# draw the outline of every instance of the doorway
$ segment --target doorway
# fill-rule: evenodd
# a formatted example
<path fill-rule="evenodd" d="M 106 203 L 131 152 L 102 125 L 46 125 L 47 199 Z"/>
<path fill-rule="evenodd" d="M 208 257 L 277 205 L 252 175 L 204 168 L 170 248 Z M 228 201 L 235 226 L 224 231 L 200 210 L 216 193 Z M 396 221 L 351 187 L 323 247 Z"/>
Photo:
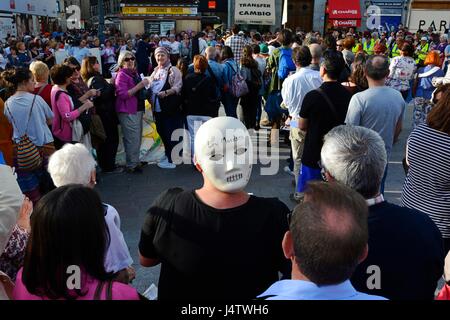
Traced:
<path fill-rule="evenodd" d="M 295 33 L 295 28 L 299 28 L 303 31 L 310 32 L 313 28 L 314 4 L 314 0 L 288 0 L 288 22 L 286 25 L 287 27 L 292 29 Z"/>

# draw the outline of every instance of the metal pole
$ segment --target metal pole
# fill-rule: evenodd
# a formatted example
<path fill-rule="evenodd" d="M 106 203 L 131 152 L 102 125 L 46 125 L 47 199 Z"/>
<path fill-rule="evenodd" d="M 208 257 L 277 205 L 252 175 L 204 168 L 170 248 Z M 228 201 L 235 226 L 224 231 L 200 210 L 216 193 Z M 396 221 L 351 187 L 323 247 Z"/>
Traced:
<path fill-rule="evenodd" d="M 227 29 L 231 29 L 231 23 L 232 19 L 231 21 L 232 13 L 232 1 L 234 0 L 228 0 L 228 10 Z"/>
<path fill-rule="evenodd" d="M 98 0 L 98 22 L 99 20 L 98 27 L 98 36 L 100 40 L 101 43 L 103 43 L 104 39 L 104 5 L 103 1 L 105 0 Z"/>

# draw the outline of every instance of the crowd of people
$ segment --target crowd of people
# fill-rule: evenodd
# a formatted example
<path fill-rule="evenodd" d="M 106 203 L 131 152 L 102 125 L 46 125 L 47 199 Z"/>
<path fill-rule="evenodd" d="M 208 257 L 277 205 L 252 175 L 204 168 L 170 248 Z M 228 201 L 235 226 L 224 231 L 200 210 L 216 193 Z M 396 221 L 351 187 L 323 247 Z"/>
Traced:
<path fill-rule="evenodd" d="M 246 32 L 234 26 L 222 36 L 210 28 L 200 32 L 171 32 L 167 35 L 110 35 L 103 42 L 88 32 L 42 34 L 36 37 L 8 38 L 0 50 L 0 142 L 0 290 L 0 298 L 25 299 L 137 300 L 143 298 L 129 283 L 136 277 L 131 256 L 120 226 L 120 215 L 113 206 L 103 203 L 94 190 L 98 174 L 140 174 L 147 163 L 142 160 L 143 114 L 149 106 L 166 155 L 156 163 L 160 169 L 176 169 L 185 152 L 189 154 L 190 162 L 202 174 L 204 185 L 195 191 L 172 188 L 162 192 L 147 211 L 139 242 L 139 262 L 144 268 L 161 264 L 158 300 L 207 299 L 244 299 L 433 300 L 438 283 L 444 272 L 444 259 L 450 248 L 450 105 L 450 47 L 447 37 L 431 30 L 412 33 L 402 26 L 392 33 L 356 32 L 352 28 L 324 34 L 283 29 L 275 33 Z M 251 132 L 264 129 L 270 131 L 269 145 L 285 134 L 292 154 L 284 170 L 295 177 L 295 189 L 290 199 L 298 204 L 292 212 L 278 199 L 261 198 L 244 192 L 252 173 Z M 392 148 L 401 133 L 407 107 L 413 110 L 413 130 L 408 139 L 403 162 L 406 176 L 399 207 L 383 199 Z M 67 288 L 67 267 L 76 265 L 82 269 L 81 288 Z M 120 166 L 116 157 L 122 140 L 127 164 Z M 371 270 L 381 270 L 381 279 L 370 285 Z M 439 298 L 450 298 L 450 287 L 445 286 Z M 68 52 L 64 61 L 56 61 L 58 50 Z M 91 55 L 90 48 L 100 48 L 101 59 Z M 186 130 L 180 140 L 172 139 L 176 130 Z M 175 147 L 186 138 L 187 151 Z"/>

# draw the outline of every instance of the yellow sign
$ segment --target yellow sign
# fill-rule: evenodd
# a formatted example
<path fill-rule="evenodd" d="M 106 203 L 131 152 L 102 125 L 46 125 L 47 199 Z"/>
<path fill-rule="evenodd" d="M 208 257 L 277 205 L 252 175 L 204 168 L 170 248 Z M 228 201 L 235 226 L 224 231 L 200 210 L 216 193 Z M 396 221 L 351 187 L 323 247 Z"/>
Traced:
<path fill-rule="evenodd" d="M 122 8 L 122 14 L 127 15 L 198 15 L 197 7 L 141 7 L 133 6 L 135 7 L 126 6 Z"/>

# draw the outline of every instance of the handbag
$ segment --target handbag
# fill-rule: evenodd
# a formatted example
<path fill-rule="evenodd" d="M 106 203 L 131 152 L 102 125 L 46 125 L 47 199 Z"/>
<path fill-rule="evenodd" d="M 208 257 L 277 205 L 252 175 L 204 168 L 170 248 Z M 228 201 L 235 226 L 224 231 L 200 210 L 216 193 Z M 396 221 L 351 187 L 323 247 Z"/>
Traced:
<path fill-rule="evenodd" d="M 16 157 L 17 161 L 18 169 L 24 171 L 32 171 L 38 169 L 42 166 L 43 159 L 38 148 L 31 140 L 26 133 L 28 128 L 29 123 L 31 118 L 33 108 L 36 97 L 35 94 L 33 100 L 30 110 L 29 115 L 25 129 L 24 133 L 20 137 L 19 143 L 16 146 Z M 16 130 L 18 131 L 18 128 L 12 115 L 9 109 L 9 105 L 6 105 L 6 109 L 11 117 L 12 123 Z"/>
<path fill-rule="evenodd" d="M 177 94 L 173 94 L 165 97 L 163 98 L 159 98 L 158 96 L 159 103 L 161 110 L 162 113 L 168 115 L 176 115 L 181 113 L 182 99 L 181 95 Z M 161 91 L 166 91 L 170 89 L 171 89 L 171 87 L 169 81 L 169 77 L 170 69 L 173 67 L 170 67 L 167 74 L 166 81 Z"/>

